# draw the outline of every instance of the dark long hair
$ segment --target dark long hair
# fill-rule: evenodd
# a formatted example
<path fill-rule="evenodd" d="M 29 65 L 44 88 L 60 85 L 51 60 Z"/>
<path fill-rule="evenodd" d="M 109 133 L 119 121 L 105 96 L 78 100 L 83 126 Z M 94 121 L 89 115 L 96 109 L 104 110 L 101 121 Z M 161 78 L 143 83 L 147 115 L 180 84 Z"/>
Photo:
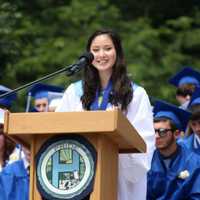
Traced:
<path fill-rule="evenodd" d="M 123 110 L 127 110 L 128 105 L 131 101 L 133 97 L 133 91 L 131 81 L 127 75 L 127 68 L 125 63 L 123 49 L 122 49 L 120 37 L 113 31 L 111 30 L 99 30 L 95 32 L 90 36 L 90 37 L 87 44 L 87 51 L 90 51 L 91 44 L 94 39 L 98 36 L 103 34 L 108 35 L 111 39 L 114 45 L 116 52 L 117 56 L 116 57 L 116 61 L 113 67 L 113 70 L 111 78 L 113 86 L 112 94 L 110 94 L 110 100 L 111 104 L 116 105 L 121 105 L 121 109 Z M 84 68 L 83 87 L 83 94 L 81 98 L 82 104 L 84 109 L 89 110 L 91 105 L 94 100 L 96 92 L 96 91 L 101 89 L 100 80 L 99 76 L 98 71 L 93 65 L 90 65 Z"/>
<path fill-rule="evenodd" d="M 5 166 L 6 162 L 9 158 L 10 154 L 12 153 L 14 149 L 16 144 L 3 134 L 3 126 L 4 125 L 0 124 L 0 135 L 3 135 L 4 139 L 4 143 L 3 158 L 3 167 Z"/>

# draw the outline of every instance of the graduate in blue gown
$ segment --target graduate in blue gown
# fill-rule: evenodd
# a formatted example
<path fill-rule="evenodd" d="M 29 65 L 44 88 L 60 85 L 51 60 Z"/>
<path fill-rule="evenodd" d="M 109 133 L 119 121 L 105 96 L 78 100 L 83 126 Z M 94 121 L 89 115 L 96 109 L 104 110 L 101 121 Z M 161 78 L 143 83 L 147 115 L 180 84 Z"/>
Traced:
<path fill-rule="evenodd" d="M 169 83 L 173 85 L 177 88 L 176 95 L 176 99 L 180 105 L 180 108 L 185 109 L 183 110 L 187 109 L 189 103 L 192 95 L 196 87 L 198 87 L 200 84 L 200 72 L 191 68 L 192 67 L 184 67 L 184 68 L 169 79 Z"/>
<path fill-rule="evenodd" d="M 0 175 L 0 200 L 28 200 L 29 190 L 29 178 L 28 173 L 27 173 L 23 163 L 23 160 L 19 160 L 9 165 L 4 169 Z"/>
<path fill-rule="evenodd" d="M 154 108 L 154 127 L 156 135 L 156 149 L 154 153 L 152 161 L 151 168 L 148 173 L 147 200 L 195 200 L 200 199 L 200 156 L 199 156 L 188 149 L 183 145 L 177 144 L 176 139 L 179 134 L 180 134 L 180 130 L 184 130 L 190 115 L 190 113 L 173 105 L 161 101 L 157 101 Z"/>
<path fill-rule="evenodd" d="M 192 114 L 189 121 L 188 131 L 187 136 L 180 140 L 180 144 L 183 144 L 192 151 L 200 155 L 200 88 L 197 88 L 192 96 L 192 98 L 188 108 L 192 113 Z"/>
<path fill-rule="evenodd" d="M 29 169 L 30 155 L 30 151 L 27 149 L 23 147 L 23 151 L 25 155 L 23 159 L 16 161 L 8 165 L 4 168 L 0 174 L 0 200 L 28 200 L 29 198 Z"/>
<path fill-rule="evenodd" d="M 59 86 L 45 84 L 43 83 L 38 83 L 34 85 L 28 90 L 26 112 L 48 112 L 49 110 L 49 105 L 50 101 L 56 98 L 60 98 L 62 97 L 64 88 Z M 33 107 L 31 107 L 31 98 L 33 98 Z"/>

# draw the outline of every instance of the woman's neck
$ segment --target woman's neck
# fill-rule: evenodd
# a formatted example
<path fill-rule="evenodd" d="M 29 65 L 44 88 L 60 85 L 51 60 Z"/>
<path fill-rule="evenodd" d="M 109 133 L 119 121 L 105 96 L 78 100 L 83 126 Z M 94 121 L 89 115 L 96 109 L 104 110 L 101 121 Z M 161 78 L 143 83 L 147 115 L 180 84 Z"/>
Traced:
<path fill-rule="evenodd" d="M 104 71 L 103 71 L 99 72 L 99 73 L 101 85 L 101 88 L 104 89 L 105 89 L 111 77 L 112 73 L 112 72 L 111 70 L 108 74 L 107 70 L 106 72 Z"/>

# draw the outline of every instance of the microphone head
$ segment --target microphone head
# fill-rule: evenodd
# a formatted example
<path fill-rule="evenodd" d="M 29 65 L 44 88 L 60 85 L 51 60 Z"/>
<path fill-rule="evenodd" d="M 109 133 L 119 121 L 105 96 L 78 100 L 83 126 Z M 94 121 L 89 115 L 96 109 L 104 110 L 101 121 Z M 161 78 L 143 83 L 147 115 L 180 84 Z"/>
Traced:
<path fill-rule="evenodd" d="M 81 56 L 80 56 L 79 60 L 82 59 L 86 59 L 87 60 L 87 64 L 90 65 L 94 59 L 94 55 L 90 52 L 86 52 Z"/>
<path fill-rule="evenodd" d="M 90 52 L 86 52 L 81 56 L 80 55 L 79 59 L 76 64 L 72 65 L 70 68 L 70 73 L 73 74 L 76 72 L 77 72 L 83 68 L 91 64 L 94 58 L 93 54 Z"/>

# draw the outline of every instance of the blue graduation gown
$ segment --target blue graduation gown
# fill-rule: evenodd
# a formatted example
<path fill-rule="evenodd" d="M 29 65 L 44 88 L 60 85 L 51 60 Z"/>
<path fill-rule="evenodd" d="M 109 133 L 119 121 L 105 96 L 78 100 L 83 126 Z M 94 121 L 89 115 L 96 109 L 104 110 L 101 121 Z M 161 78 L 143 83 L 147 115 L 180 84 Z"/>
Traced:
<path fill-rule="evenodd" d="M 196 153 L 200 155 L 200 147 L 198 148 L 194 148 L 194 133 L 192 134 L 191 135 L 180 140 L 179 142 L 182 146 L 182 144 L 186 146 L 187 148 Z"/>
<path fill-rule="evenodd" d="M 169 169 L 166 169 L 162 158 L 158 150 L 155 150 L 152 160 L 151 170 L 149 170 L 147 180 L 148 178 L 147 193 L 147 200 L 200 200 L 200 156 L 190 151 L 190 150 L 183 146 L 178 146 L 178 151 L 176 155 L 172 160 L 170 164 Z M 189 173 L 189 177 L 185 178 L 179 178 L 180 172 L 185 171 L 186 169 Z"/>
<path fill-rule="evenodd" d="M 6 167 L 4 169 L 0 174 L 0 200 L 28 200 L 29 198 L 29 177 L 25 168 L 22 160 L 17 160 L 19 161 L 14 162 Z"/>

